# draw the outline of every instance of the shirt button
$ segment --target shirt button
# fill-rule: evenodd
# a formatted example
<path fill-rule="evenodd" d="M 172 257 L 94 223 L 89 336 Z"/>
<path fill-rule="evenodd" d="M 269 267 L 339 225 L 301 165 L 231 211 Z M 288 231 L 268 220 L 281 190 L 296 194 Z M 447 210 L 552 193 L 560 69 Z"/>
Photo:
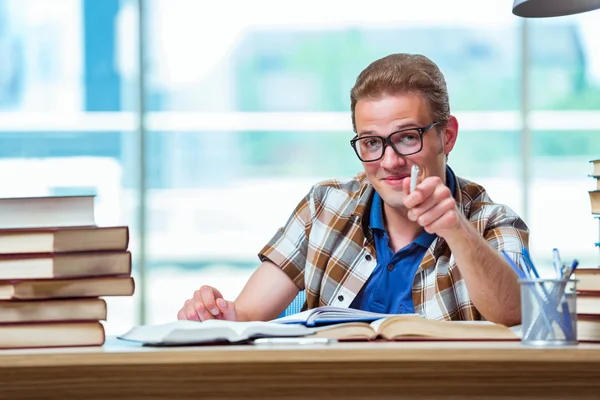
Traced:
<path fill-rule="evenodd" d="M 391 263 L 387 265 L 387 270 L 391 272 L 392 271 L 396 268 L 395 267 L 393 263 L 392 265 Z"/>
<path fill-rule="evenodd" d="M 339 301 L 343 301 L 344 300 L 344 296 L 343 295 L 339 295 L 338 298 Z"/>
<path fill-rule="evenodd" d="M 365 257 L 365 258 L 367 261 L 371 261 L 372 258 L 371 255 L 367 254 Z"/>

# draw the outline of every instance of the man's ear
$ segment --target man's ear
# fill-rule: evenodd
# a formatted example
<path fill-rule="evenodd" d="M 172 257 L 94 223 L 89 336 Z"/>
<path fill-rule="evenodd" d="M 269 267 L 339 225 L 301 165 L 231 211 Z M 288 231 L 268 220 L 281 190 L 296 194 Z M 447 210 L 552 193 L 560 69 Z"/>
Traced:
<path fill-rule="evenodd" d="M 451 152 L 455 144 L 457 139 L 459 126 L 456 117 L 451 115 L 446 125 L 446 128 L 443 137 L 444 152 L 447 156 Z"/>

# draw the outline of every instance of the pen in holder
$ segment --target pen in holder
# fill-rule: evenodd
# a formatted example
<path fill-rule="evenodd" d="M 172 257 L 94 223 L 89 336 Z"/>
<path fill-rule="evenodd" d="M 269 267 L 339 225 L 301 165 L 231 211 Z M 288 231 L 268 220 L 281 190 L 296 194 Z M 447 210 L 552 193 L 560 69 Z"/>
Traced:
<path fill-rule="evenodd" d="M 566 278 L 524 278 L 519 280 L 521 290 L 522 332 L 522 344 L 545 346 L 568 345 L 577 344 L 576 284 L 577 280 Z"/>

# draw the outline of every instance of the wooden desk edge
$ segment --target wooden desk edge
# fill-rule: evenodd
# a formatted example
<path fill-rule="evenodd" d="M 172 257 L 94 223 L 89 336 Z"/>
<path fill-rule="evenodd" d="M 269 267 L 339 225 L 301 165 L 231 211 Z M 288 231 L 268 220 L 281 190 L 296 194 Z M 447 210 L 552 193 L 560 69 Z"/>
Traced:
<path fill-rule="evenodd" d="M 600 344 L 581 344 L 577 346 L 556 348 L 535 348 L 524 346 L 519 343 L 429 342 L 398 342 L 396 343 L 344 343 L 323 345 L 275 346 L 206 346 L 161 348 L 108 346 L 92 348 L 75 348 L 28 350 L 10 350 L 0 351 L 0 369 L 20 367 L 112 365 L 185 364 L 268 363 L 329 362 L 454 362 L 458 361 L 499 362 L 559 362 L 600 363 Z"/>

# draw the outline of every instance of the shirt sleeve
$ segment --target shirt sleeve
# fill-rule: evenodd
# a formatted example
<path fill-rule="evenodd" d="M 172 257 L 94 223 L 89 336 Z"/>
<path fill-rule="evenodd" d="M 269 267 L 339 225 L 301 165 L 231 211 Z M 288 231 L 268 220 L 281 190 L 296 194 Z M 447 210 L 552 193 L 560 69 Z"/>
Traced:
<path fill-rule="evenodd" d="M 304 277 L 307 255 L 309 234 L 312 226 L 313 207 L 311 207 L 313 188 L 298 204 L 285 225 L 277 231 L 273 237 L 263 248 L 258 255 L 259 259 L 263 262 L 268 261 L 272 262 L 284 271 L 302 291 L 304 288 Z"/>
<path fill-rule="evenodd" d="M 497 204 L 492 207 L 491 214 L 487 222 L 484 233 L 484 237 L 491 246 L 499 251 L 505 251 L 512 261 L 524 271 L 526 270 L 522 257 L 523 249 L 528 249 L 529 243 L 529 229 L 525 223 L 513 210 L 506 206 Z"/>

